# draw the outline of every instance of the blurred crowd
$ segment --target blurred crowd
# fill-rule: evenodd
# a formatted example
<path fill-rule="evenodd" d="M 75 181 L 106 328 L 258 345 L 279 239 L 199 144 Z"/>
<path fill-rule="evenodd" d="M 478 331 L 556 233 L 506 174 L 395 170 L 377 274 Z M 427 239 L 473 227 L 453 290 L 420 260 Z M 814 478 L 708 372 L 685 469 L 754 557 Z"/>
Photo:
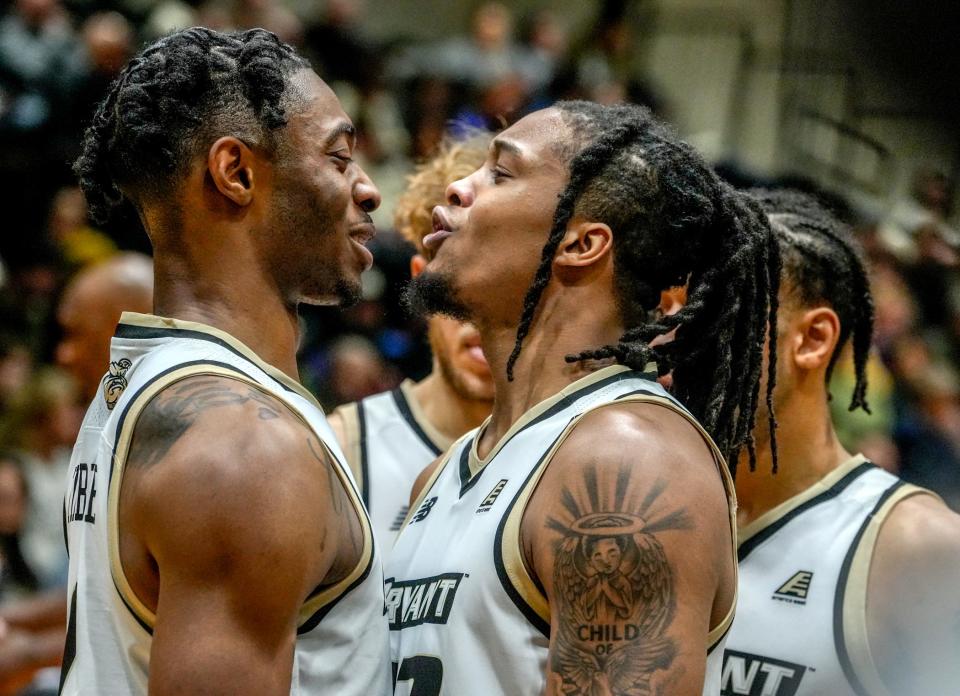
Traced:
<path fill-rule="evenodd" d="M 87 402 L 96 392 L 107 361 L 104 346 L 120 309 L 150 311 L 150 273 L 147 240 L 133 214 L 99 227 L 90 222 L 70 169 L 95 106 L 129 57 L 145 42 L 175 28 L 199 24 L 221 29 L 264 26 L 301 49 L 333 87 L 360 130 L 358 156 L 383 194 L 384 203 L 375 215 L 380 233 L 373 245 L 376 264 L 364 279 L 364 301 L 347 311 L 304 308 L 300 373 L 327 408 L 394 387 L 405 377 L 421 378 L 431 367 L 422 322 L 408 316 L 399 299 L 412 251 L 391 229 L 393 208 L 412 163 L 430 154 L 444 134 L 477 126 L 495 129 L 557 99 L 583 98 L 604 102 L 631 101 L 659 109 L 654 93 L 631 69 L 637 28 L 629 21 L 626 0 L 597 2 L 595 19 L 580 37 L 544 2 L 540 10 L 521 17 L 496 1 L 480 4 L 462 34 L 429 42 L 374 43 L 362 30 L 363 6 L 359 0 L 328 0 L 310 17 L 271 0 L 5 0 L 0 7 L 0 182 L 6 230 L 0 237 L 0 602 L 64 584 L 66 567 L 60 513 L 68 458 Z M 936 490 L 960 511 L 960 238 L 952 227 L 954 183 L 940 172 L 918 171 L 912 199 L 883 219 L 868 219 L 838 196 L 819 192 L 852 225 L 869 258 L 876 306 L 875 353 L 869 369 L 871 415 L 847 413 L 853 369 L 838 368 L 831 391 L 844 443 L 911 481 Z M 731 182 L 742 186 L 777 183 L 730 172 Z"/>

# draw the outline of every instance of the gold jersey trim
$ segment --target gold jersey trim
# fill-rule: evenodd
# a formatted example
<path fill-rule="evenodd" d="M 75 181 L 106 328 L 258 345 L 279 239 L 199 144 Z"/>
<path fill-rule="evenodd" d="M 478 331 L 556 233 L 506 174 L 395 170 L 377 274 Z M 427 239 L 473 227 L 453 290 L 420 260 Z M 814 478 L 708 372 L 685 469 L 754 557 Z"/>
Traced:
<path fill-rule="evenodd" d="M 775 524 L 794 510 L 817 496 L 830 490 L 840 481 L 858 467 L 868 461 L 861 453 L 853 456 L 845 462 L 829 472 L 819 480 L 815 482 L 806 489 L 769 510 L 739 530 L 739 544 L 742 545 L 771 525 Z"/>
<path fill-rule="evenodd" d="M 478 453 L 478 444 L 492 417 L 485 419 L 478 430 L 469 452 L 468 465 L 471 478 L 476 476 L 499 452 L 513 436 L 546 411 L 565 398 L 595 383 L 608 378 L 619 373 L 631 371 L 630 367 L 615 364 L 593 372 L 571 383 L 560 391 L 535 405 L 525 412 L 511 426 L 485 457 L 481 458 Z M 644 372 L 656 371 L 656 363 L 648 363 L 645 367 Z"/>
<path fill-rule="evenodd" d="M 303 397 L 323 412 L 323 408 L 313 395 L 302 385 L 281 370 L 265 361 L 250 348 L 227 332 L 202 323 L 152 315 L 125 311 L 121 315 L 119 323 L 124 325 L 163 330 L 186 331 L 206 334 L 220 342 L 224 343 L 289 389 Z"/>
<path fill-rule="evenodd" d="M 339 417 L 343 431 L 343 441 L 339 443 L 358 487 L 361 491 L 365 490 L 366 482 L 364 474 L 362 442 L 358 405 L 356 401 L 337 407 L 331 415 Z"/>
<path fill-rule="evenodd" d="M 543 474 L 562 444 L 585 415 L 601 408 L 628 403 L 646 403 L 663 407 L 680 415 L 695 427 L 710 448 L 723 484 L 728 503 L 731 542 L 731 557 L 734 569 L 734 596 L 724 618 L 708 632 L 708 652 L 712 651 L 725 635 L 733 621 L 737 602 L 738 575 L 736 554 L 737 542 L 736 512 L 737 508 L 734 483 L 722 455 L 710 436 L 694 418 L 668 398 L 647 394 L 638 394 L 594 406 L 575 417 L 566 427 L 518 495 L 505 523 L 500 551 L 506 573 L 514 588 L 528 607 L 549 626 L 551 619 L 548 600 L 545 595 L 533 580 L 522 551 L 520 535 L 522 519 L 530 499 L 535 491 Z M 578 390 L 584 386 L 584 382 L 576 382 Z M 604 377 L 614 373 L 603 370 Z M 557 399 L 551 399 L 547 405 L 554 403 Z M 487 461 L 493 458 L 492 452 Z"/>
<path fill-rule="evenodd" d="M 113 461 L 108 498 L 108 551 L 114 584 L 122 600 L 137 620 L 152 632 L 157 617 L 136 594 L 127 579 L 122 566 L 119 543 L 119 502 L 124 470 L 135 427 L 144 409 L 158 393 L 184 379 L 199 376 L 217 376 L 232 379 L 246 384 L 279 401 L 313 433 L 334 464 L 334 470 L 348 496 L 361 524 L 363 536 L 363 546 L 359 562 L 347 577 L 335 584 L 317 591 L 309 596 L 302 605 L 298 615 L 298 627 L 304 625 L 318 612 L 344 594 L 369 568 L 373 555 L 373 537 L 371 527 L 359 495 L 334 454 L 301 413 L 293 406 L 277 394 L 266 389 L 248 376 L 232 369 L 211 364 L 197 364 L 173 370 L 152 382 L 139 392 L 126 410 L 113 455 Z"/>
<path fill-rule="evenodd" d="M 866 614 L 867 596 L 870 568 L 880 531 L 894 508 L 905 499 L 919 495 L 927 495 L 940 500 L 939 496 L 928 490 L 909 484 L 903 484 L 890 495 L 876 511 L 866 525 L 854 552 L 853 558 L 843 590 L 842 622 L 843 638 L 849 662 L 858 680 L 871 696 L 892 696 L 882 680 L 869 644 Z"/>

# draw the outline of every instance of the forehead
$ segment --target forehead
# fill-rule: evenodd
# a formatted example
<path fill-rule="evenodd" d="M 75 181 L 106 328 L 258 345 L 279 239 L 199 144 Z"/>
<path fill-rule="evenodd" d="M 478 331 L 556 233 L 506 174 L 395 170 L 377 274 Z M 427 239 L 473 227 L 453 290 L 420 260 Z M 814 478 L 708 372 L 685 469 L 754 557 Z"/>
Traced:
<path fill-rule="evenodd" d="M 295 105 L 288 113 L 288 127 L 293 137 L 307 139 L 313 141 L 325 139 L 338 130 L 342 125 L 351 123 L 336 95 L 324 81 L 311 70 L 302 70 L 291 76 L 291 85 L 297 94 Z"/>
<path fill-rule="evenodd" d="M 507 148 L 516 148 L 523 158 L 561 165 L 564 164 L 560 156 L 561 149 L 557 145 L 569 139 L 571 134 L 558 109 L 548 108 L 529 114 L 501 133 L 494 140 L 492 145 Z"/>

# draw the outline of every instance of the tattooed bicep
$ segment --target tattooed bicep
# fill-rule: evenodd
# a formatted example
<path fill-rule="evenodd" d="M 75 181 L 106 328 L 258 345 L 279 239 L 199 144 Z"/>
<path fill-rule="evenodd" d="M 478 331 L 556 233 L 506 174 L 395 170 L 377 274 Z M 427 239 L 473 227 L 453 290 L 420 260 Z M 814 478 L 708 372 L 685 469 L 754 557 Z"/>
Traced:
<path fill-rule="evenodd" d="M 128 459 L 132 466 L 150 466 L 160 461 L 205 413 L 231 406 L 237 406 L 250 403 L 256 406 L 257 417 L 261 420 L 271 420 L 283 416 L 287 411 L 280 403 L 249 382 L 238 379 L 213 375 L 203 375 L 185 379 L 171 385 L 153 397 L 140 414 L 137 420 Z"/>
<path fill-rule="evenodd" d="M 669 634 L 677 608 L 675 573 L 658 535 L 668 530 L 690 530 L 693 524 L 685 509 L 667 504 L 664 494 L 667 484 L 661 478 L 649 484 L 631 480 L 631 466 L 624 464 L 614 470 L 588 463 L 561 488 L 559 501 L 545 522 L 553 550 L 551 611 L 556 618 L 549 668 L 552 681 L 560 680 L 560 692 L 572 696 L 601 693 L 635 695 L 650 694 L 652 677 L 672 666 L 679 648 Z"/>

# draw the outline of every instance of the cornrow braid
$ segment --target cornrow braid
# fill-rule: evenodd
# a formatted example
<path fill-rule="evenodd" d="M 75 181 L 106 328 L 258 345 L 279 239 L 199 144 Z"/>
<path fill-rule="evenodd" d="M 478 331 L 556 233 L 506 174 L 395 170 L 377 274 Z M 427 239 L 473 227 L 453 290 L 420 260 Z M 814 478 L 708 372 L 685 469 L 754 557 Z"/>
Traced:
<path fill-rule="evenodd" d="M 614 262 L 617 302 L 626 329 L 616 344 L 591 348 L 566 358 L 568 362 L 609 359 L 639 370 L 656 359 L 661 375 L 673 370 L 673 391 L 713 437 L 734 473 L 740 450 L 745 445 L 754 464 L 753 431 L 767 331 L 776 326 L 780 272 L 779 248 L 765 214 L 756 201 L 723 183 L 692 149 L 642 107 L 631 106 L 606 107 L 586 102 L 562 102 L 557 105 L 575 142 L 559 144 L 560 154 L 569 160 L 569 182 L 560 196 L 538 269 L 525 297 L 514 349 L 508 362 L 508 379 L 534 320 L 541 296 L 551 277 L 553 257 L 573 215 L 605 222 L 614 230 Z M 688 303 L 673 316 L 652 316 L 663 289 L 688 284 Z M 770 410 L 771 433 L 776 426 L 772 403 L 776 359 L 775 342 L 770 342 L 766 400 Z M 651 340 L 677 328 L 674 341 L 651 348 Z"/>
<path fill-rule="evenodd" d="M 94 220 L 104 222 L 125 197 L 168 194 L 172 182 L 183 172 L 199 149 L 210 144 L 219 136 L 234 135 L 252 143 L 269 144 L 270 133 L 286 124 L 285 107 L 296 98 L 288 79 L 293 73 L 310 65 L 271 33 L 261 29 L 226 34 L 198 26 L 170 34 L 147 47 L 127 64 L 98 108 L 86 132 L 81 153 L 74 167 Z"/>
<path fill-rule="evenodd" d="M 795 190 L 787 189 L 754 189 L 749 192 L 760 204 L 772 220 L 784 262 L 784 279 L 793 295 L 803 304 L 826 302 L 835 310 L 840 320 L 840 333 L 836 347 L 828 365 L 826 379 L 828 383 L 843 347 L 849 339 L 852 343 L 855 375 L 855 384 L 849 406 L 850 412 L 859 408 L 871 413 L 866 399 L 867 383 L 866 367 L 873 333 L 874 307 L 867 271 L 859 249 L 852 237 L 850 230 L 812 196 Z"/>

